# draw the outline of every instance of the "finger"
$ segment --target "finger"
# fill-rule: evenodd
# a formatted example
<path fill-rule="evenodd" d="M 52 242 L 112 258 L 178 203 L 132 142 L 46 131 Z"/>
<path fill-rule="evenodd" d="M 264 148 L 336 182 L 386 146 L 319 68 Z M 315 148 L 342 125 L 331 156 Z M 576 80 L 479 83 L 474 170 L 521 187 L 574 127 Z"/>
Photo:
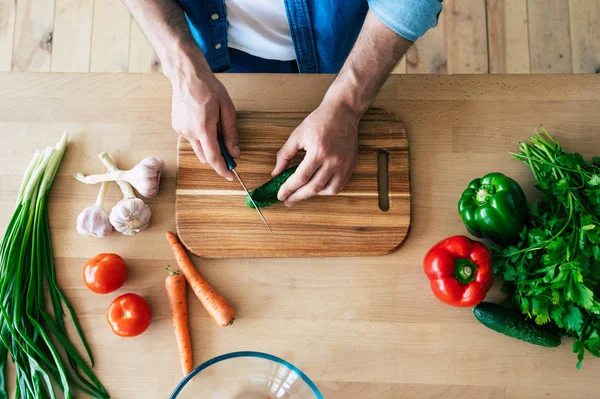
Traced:
<path fill-rule="evenodd" d="M 230 181 L 232 181 L 234 177 L 232 173 L 228 169 L 221 153 L 219 145 L 217 141 L 217 124 L 213 125 L 205 125 L 205 132 L 200 137 L 200 141 L 206 160 L 218 174 Z"/>
<path fill-rule="evenodd" d="M 236 124 L 236 111 L 230 99 L 226 99 L 220 108 L 220 120 L 224 142 L 231 156 L 237 159 L 240 155 L 239 140 Z"/>
<path fill-rule="evenodd" d="M 199 141 L 197 140 L 189 140 L 190 143 L 196 155 L 202 164 L 206 164 L 207 162 L 201 145 Z"/>
<path fill-rule="evenodd" d="M 277 158 L 276 165 L 274 169 L 271 174 L 273 176 L 279 175 L 282 172 L 287 168 L 291 160 L 297 153 L 299 149 L 299 146 L 295 138 L 291 136 L 282 147 L 277 154 Z"/>
<path fill-rule="evenodd" d="M 314 159 L 305 158 L 298 167 L 298 168 L 294 173 L 280 188 L 277 198 L 281 201 L 286 201 L 288 197 L 301 187 L 307 184 L 311 179 L 319 167 L 321 165 Z"/>
<path fill-rule="evenodd" d="M 320 196 L 329 196 L 338 194 L 345 186 L 349 179 L 350 173 L 335 173 L 324 187 L 318 194 Z"/>
<path fill-rule="evenodd" d="M 333 176 L 334 170 L 329 168 L 321 167 L 313 176 L 309 182 L 297 190 L 285 200 L 285 205 L 290 207 L 299 202 L 318 195 L 328 183 Z"/>

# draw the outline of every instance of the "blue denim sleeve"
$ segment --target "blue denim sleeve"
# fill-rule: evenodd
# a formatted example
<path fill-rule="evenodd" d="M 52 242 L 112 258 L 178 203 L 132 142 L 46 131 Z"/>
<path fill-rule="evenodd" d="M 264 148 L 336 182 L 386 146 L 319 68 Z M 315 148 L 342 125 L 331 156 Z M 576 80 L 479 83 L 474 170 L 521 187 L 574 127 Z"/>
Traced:
<path fill-rule="evenodd" d="M 437 25 L 439 15 L 442 9 L 441 0 L 368 0 L 370 10 L 387 26 L 398 34 L 410 41 L 415 41 L 424 34 L 431 28 Z"/>

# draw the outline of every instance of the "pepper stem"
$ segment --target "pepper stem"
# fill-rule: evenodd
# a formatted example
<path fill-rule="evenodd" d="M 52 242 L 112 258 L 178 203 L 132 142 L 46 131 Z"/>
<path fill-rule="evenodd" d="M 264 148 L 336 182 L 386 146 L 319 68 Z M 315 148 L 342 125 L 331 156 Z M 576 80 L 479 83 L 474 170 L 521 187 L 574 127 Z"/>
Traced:
<path fill-rule="evenodd" d="M 477 266 L 469 259 L 458 259 L 454 261 L 455 277 L 459 283 L 465 285 L 470 283 L 475 280 L 475 275 L 477 270 Z"/>
<path fill-rule="evenodd" d="M 493 189 L 486 185 L 482 185 L 479 189 L 476 194 L 474 200 L 476 204 L 480 206 L 488 203 L 493 194 Z"/>

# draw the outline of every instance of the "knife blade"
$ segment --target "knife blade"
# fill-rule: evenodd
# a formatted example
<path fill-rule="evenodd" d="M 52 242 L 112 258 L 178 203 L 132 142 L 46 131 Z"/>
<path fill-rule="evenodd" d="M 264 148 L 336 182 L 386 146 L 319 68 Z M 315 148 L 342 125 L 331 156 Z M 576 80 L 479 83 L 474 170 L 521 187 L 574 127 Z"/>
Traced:
<path fill-rule="evenodd" d="M 223 137 L 218 130 L 217 137 L 218 141 L 222 155 L 229 170 L 232 171 L 244 190 L 246 194 L 254 206 L 254 208 L 257 212 L 264 224 L 272 235 L 274 234 L 268 223 L 264 217 L 261 211 L 256 204 L 250 194 L 246 186 L 236 170 L 237 164 L 233 158 L 229 153 L 227 149 L 223 140 Z"/>

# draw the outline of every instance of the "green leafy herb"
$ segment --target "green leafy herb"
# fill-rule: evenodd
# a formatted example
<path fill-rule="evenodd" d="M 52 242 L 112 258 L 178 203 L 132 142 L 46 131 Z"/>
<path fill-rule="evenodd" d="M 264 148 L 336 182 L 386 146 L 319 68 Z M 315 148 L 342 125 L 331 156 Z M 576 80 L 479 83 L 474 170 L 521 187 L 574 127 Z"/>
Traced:
<path fill-rule="evenodd" d="M 537 324 L 549 324 L 561 329 L 564 334 L 574 337 L 573 353 L 577 353 L 579 369 L 586 350 L 595 356 L 600 356 L 600 242 L 600 157 L 595 157 L 592 163 L 588 162 L 578 153 L 566 153 L 555 139 L 542 127 L 543 134 L 537 134 L 526 143 L 520 143 L 520 152 L 511 155 L 530 166 L 536 180 L 536 187 L 543 197 L 539 203 L 530 203 L 527 224 L 523 230 L 518 244 L 505 248 L 493 247 L 495 273 L 504 278 L 506 284 L 504 290 L 511 295 L 513 306 L 534 319 Z"/>

